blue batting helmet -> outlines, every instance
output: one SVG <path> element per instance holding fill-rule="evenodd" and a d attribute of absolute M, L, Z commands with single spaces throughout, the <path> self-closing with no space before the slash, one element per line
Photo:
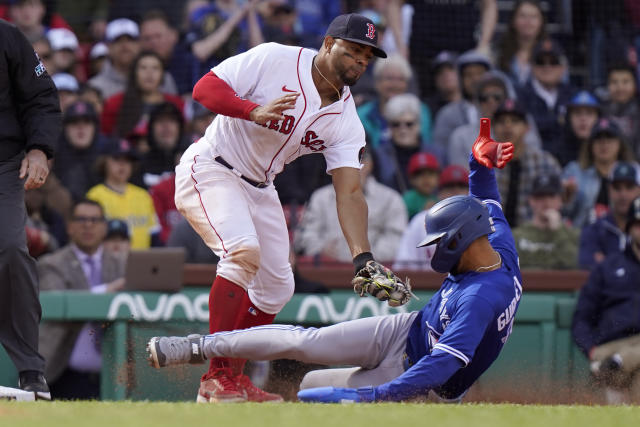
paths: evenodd
<path fill-rule="evenodd" d="M 495 231 L 487 207 L 475 198 L 470 196 L 453 196 L 439 202 L 432 207 L 426 214 L 425 221 L 427 236 L 418 246 L 436 245 L 435 252 L 431 260 L 431 266 L 436 272 L 446 273 L 451 271 L 458 262 L 465 249 L 477 238 Z"/>

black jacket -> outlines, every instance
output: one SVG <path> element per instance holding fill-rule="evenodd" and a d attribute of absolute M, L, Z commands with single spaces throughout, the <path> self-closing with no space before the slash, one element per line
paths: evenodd
<path fill-rule="evenodd" d="M 107 138 L 99 133 L 99 127 L 96 125 L 96 132 L 91 146 L 84 150 L 79 150 L 72 147 L 66 137 L 65 132 L 63 132 L 59 140 L 53 171 L 64 187 L 70 191 L 73 200 L 79 200 L 85 197 L 88 190 L 92 187 L 100 182 L 100 178 L 95 170 L 95 163 L 101 151 L 107 144 Z"/>
<path fill-rule="evenodd" d="M 628 243 L 624 252 L 615 253 L 610 255 L 593 269 L 586 284 L 581 290 L 574 315 L 572 329 L 573 338 L 580 349 L 587 355 L 592 347 L 640 333 L 640 275 L 640 263 Z"/>
<path fill-rule="evenodd" d="M 40 149 L 49 157 L 53 156 L 54 149 L 61 130 L 61 116 L 57 91 L 53 82 L 40 62 L 31 45 L 25 37 L 15 26 L 0 19 L 0 161 L 12 158 L 23 150 Z"/>
<path fill-rule="evenodd" d="M 564 134 L 563 123 L 566 109 L 566 105 L 570 100 L 573 92 L 571 88 L 568 84 L 561 84 L 558 88 L 558 94 L 555 106 L 551 109 L 548 108 L 546 103 L 537 93 L 534 88 L 531 80 L 518 92 L 518 99 L 525 100 L 525 107 L 533 117 L 537 126 L 542 142 L 542 149 L 549 152 L 556 158 L 561 155 Z"/>

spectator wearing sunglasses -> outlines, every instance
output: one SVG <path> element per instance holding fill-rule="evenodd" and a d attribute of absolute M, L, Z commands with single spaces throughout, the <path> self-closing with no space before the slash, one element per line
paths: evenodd
<path fill-rule="evenodd" d="M 390 136 L 387 140 L 383 140 L 378 147 L 374 147 L 375 169 L 374 173 L 378 181 L 402 193 L 412 188 L 407 171 L 411 156 L 419 152 L 431 151 L 437 158 L 441 159 L 440 153 L 436 151 L 434 146 L 426 143 L 422 136 L 421 131 L 423 123 L 421 119 L 421 103 L 417 96 L 410 94 L 403 94 L 392 97 L 387 103 L 383 111 L 384 117 L 389 125 Z"/>
<path fill-rule="evenodd" d="M 571 98 L 572 92 L 569 84 L 565 82 L 568 68 L 568 62 L 561 47 L 553 39 L 545 39 L 535 46 L 532 56 L 532 72 L 530 80 L 524 87 L 518 97 L 521 100 L 526 100 L 526 108 L 533 117 L 537 126 L 542 142 L 542 149 L 552 153 L 557 152 L 556 146 L 562 144 L 563 132 L 563 120 L 565 107 Z"/>
<path fill-rule="evenodd" d="M 410 85 L 413 78 L 413 73 L 410 65 L 405 58 L 399 55 L 392 55 L 387 58 L 377 60 L 373 66 L 373 71 L 376 99 L 359 106 L 357 112 L 366 132 L 367 142 L 374 148 L 378 147 L 390 134 L 389 124 L 384 115 L 385 108 L 389 100 L 398 94 L 410 93 Z M 423 140 L 427 141 L 431 140 L 431 115 L 428 105 L 420 103 L 421 136 Z"/>
<path fill-rule="evenodd" d="M 491 119 L 497 109 L 510 96 L 509 83 L 506 76 L 502 72 L 496 71 L 488 71 L 477 84 L 474 99 L 479 116 Z M 469 154 L 472 145 L 479 131 L 479 120 L 471 123 L 465 124 L 457 127 L 450 136 L 447 146 L 447 163 L 459 165 L 467 169 L 468 165 Z M 527 117 L 529 125 L 525 138 L 527 145 L 538 148 L 541 144 L 539 135 L 533 118 Z"/>

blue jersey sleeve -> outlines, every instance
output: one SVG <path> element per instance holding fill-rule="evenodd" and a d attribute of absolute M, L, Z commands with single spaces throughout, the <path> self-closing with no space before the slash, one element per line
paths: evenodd
<path fill-rule="evenodd" d="M 433 348 L 431 354 L 423 357 L 414 365 L 394 380 L 376 387 L 376 395 L 378 400 L 403 400 L 425 393 L 446 383 L 457 370 L 469 364 L 479 344 L 485 335 L 485 331 L 491 324 L 495 317 L 494 311 L 489 303 L 480 297 L 472 297 L 461 300 L 444 333 Z"/>
<path fill-rule="evenodd" d="M 469 177 L 469 185 L 470 195 L 481 200 L 489 199 L 494 200 L 500 205 L 501 201 L 494 170 L 487 168 L 476 161 L 472 153 L 470 154 L 469 165 L 470 170 Z"/>
<path fill-rule="evenodd" d="M 433 356 L 428 355 L 423 357 L 419 361 L 400 376 L 389 382 L 375 387 L 375 392 L 376 400 L 387 401 L 400 401 L 409 399 L 421 395 L 426 395 L 428 391 L 443 384 L 463 366 L 462 362 L 457 358 L 447 353 L 441 353 Z"/>
<path fill-rule="evenodd" d="M 485 167 L 477 162 L 471 153 L 469 163 L 470 168 L 469 183 L 470 195 L 479 199 L 484 202 L 488 209 L 494 225 L 494 232 L 489 235 L 489 239 L 492 245 L 496 249 L 508 250 L 517 260 L 517 251 L 510 227 L 502 210 L 500 195 L 498 189 L 494 170 Z"/>

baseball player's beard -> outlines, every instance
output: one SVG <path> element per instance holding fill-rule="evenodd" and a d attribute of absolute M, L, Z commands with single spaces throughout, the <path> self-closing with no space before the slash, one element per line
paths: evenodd
<path fill-rule="evenodd" d="M 342 68 L 339 64 L 336 70 L 339 78 L 343 84 L 349 86 L 353 86 L 358 80 L 362 73 L 358 73 L 352 70 L 352 68 Z M 349 74 L 350 72 L 354 74 L 354 76 L 350 78 Z"/>
<path fill-rule="evenodd" d="M 345 84 L 343 85 L 351 86 L 355 85 L 359 78 L 359 75 L 356 77 L 351 78 L 347 76 L 347 71 L 346 71 L 339 74 L 340 80 Z"/>

